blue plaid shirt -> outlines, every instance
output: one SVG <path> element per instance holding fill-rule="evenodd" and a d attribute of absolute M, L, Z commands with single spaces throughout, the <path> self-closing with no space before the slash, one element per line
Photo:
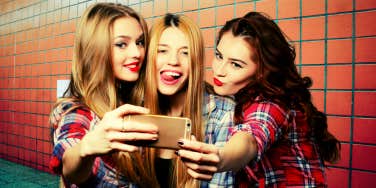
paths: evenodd
<path fill-rule="evenodd" d="M 210 94 L 206 93 L 205 96 L 205 104 L 203 112 L 206 120 L 205 141 L 206 143 L 213 144 L 218 147 L 223 147 L 228 139 L 229 134 L 230 136 L 229 128 L 234 126 L 233 117 L 234 115 L 235 103 L 232 99 Z M 201 181 L 201 188 L 214 187 L 218 188 L 223 187 L 233 187 L 234 181 L 234 172 L 222 172 L 220 173 L 215 173 L 211 181 Z"/>

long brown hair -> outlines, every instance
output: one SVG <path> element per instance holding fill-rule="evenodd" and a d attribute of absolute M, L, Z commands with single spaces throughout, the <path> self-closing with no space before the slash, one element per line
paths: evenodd
<path fill-rule="evenodd" d="M 89 108 L 101 119 L 106 112 L 116 109 L 120 104 L 127 103 L 137 105 L 141 105 L 143 100 L 144 92 L 145 63 L 144 62 L 139 73 L 138 82 L 130 83 L 116 79 L 112 66 L 112 27 L 115 20 L 125 17 L 130 17 L 136 19 L 139 23 L 143 31 L 143 37 L 145 41 L 145 48 L 147 48 L 148 31 L 146 22 L 139 14 L 129 7 L 120 4 L 108 3 L 96 3 L 86 9 L 81 18 L 76 32 L 73 55 L 72 70 L 70 84 L 62 99 L 56 104 L 66 101 L 75 101 L 81 106 L 85 106 Z M 150 151 L 146 150 L 142 157 L 140 153 L 116 152 L 112 154 L 116 167 L 127 179 L 127 181 L 133 182 L 143 187 L 149 187 L 157 182 L 153 175 Z M 76 104 L 72 109 L 79 107 Z"/>
<path fill-rule="evenodd" d="M 281 30 L 276 23 L 265 15 L 257 12 L 250 12 L 243 17 L 232 19 L 226 23 L 219 33 L 217 45 L 224 33 L 230 32 L 235 36 L 242 37 L 252 48 L 254 54 L 251 58 L 257 65 L 256 74 L 252 77 L 252 81 L 235 95 L 235 99 L 237 103 L 235 110 L 235 122 L 240 124 L 243 120 L 242 111 L 245 106 L 256 99 L 256 97 L 271 100 L 286 109 L 294 109 L 302 111 L 305 115 L 312 132 L 319 146 L 319 152 L 321 159 L 330 162 L 336 162 L 339 158 L 340 143 L 332 134 L 328 132 L 327 126 L 326 115 L 318 110 L 312 103 L 311 96 L 309 89 L 312 83 L 310 77 L 301 77 L 294 63 L 296 54 L 293 46 L 287 41 L 287 37 Z"/>
<path fill-rule="evenodd" d="M 150 42 L 148 54 L 148 61 L 146 71 L 146 79 L 145 100 L 145 107 L 149 108 L 152 114 L 167 114 L 170 107 L 168 97 L 163 97 L 158 91 L 156 77 L 157 73 L 155 65 L 156 63 L 159 40 L 164 30 L 170 27 L 175 27 L 181 30 L 186 36 L 189 42 L 189 49 L 190 61 L 189 63 L 190 69 L 186 91 L 187 92 L 185 100 L 181 102 L 184 104 L 182 116 L 190 118 L 192 123 L 192 134 L 195 135 L 198 140 L 202 140 L 202 132 L 203 128 L 202 117 L 202 110 L 204 82 L 204 45 L 201 32 L 198 26 L 189 18 L 183 15 L 176 15 L 168 14 L 154 23 L 150 33 Z M 187 174 L 180 160 L 177 160 L 175 171 L 175 176 L 177 179 L 175 183 L 180 187 L 192 180 Z"/>

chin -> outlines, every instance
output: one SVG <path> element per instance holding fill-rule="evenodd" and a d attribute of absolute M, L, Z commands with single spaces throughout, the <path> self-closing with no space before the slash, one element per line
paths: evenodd
<path fill-rule="evenodd" d="M 171 96 L 176 94 L 178 92 L 176 90 L 164 89 L 159 89 L 160 94 L 167 96 Z"/>
<path fill-rule="evenodd" d="M 137 81 L 138 77 L 139 77 L 138 74 L 134 76 L 128 75 L 127 77 L 123 77 L 121 80 L 128 82 L 133 82 Z"/>
<path fill-rule="evenodd" d="M 214 90 L 216 94 L 224 96 L 227 95 L 231 95 L 231 94 L 225 91 L 224 90 L 217 87 L 214 87 Z"/>

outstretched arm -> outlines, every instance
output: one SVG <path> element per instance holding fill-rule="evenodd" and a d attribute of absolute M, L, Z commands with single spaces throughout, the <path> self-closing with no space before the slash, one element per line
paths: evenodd
<path fill-rule="evenodd" d="M 151 124 L 144 124 L 133 122 L 123 122 L 123 116 L 127 114 L 144 113 L 148 113 L 147 109 L 131 105 L 123 105 L 113 111 L 106 113 L 95 129 L 90 131 L 84 136 L 80 142 L 71 147 L 66 149 L 62 158 L 62 173 L 64 177 L 72 183 L 79 184 L 84 182 L 90 177 L 95 157 L 109 153 L 114 150 L 119 151 L 132 152 L 137 151 L 138 147 L 132 145 L 126 144 L 126 141 L 143 140 L 155 140 L 158 138 L 157 134 L 158 130 L 156 126 Z"/>
<path fill-rule="evenodd" d="M 235 133 L 225 145 L 224 147 L 220 149 L 215 146 L 211 144 L 207 144 L 202 142 L 186 140 L 181 140 L 180 144 L 182 149 L 178 151 L 178 154 L 188 168 L 188 172 L 193 178 L 197 179 L 206 180 L 210 180 L 215 172 L 230 171 L 236 171 L 240 169 L 254 159 L 257 153 L 257 147 L 255 139 L 252 135 L 246 132 L 240 132 Z"/>
<path fill-rule="evenodd" d="M 248 164 L 251 160 L 255 158 L 257 154 L 257 146 L 255 138 L 250 134 L 246 132 L 238 132 L 233 135 L 225 145 L 223 149 L 220 149 L 219 154 L 221 160 L 218 166 L 219 171 L 237 171 Z"/>

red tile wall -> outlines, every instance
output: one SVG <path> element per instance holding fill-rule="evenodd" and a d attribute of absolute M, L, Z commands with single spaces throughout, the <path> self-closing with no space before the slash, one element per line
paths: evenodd
<path fill-rule="evenodd" d="M 335 165 L 328 164 L 328 179 L 329 187 L 369 187 L 376 177 L 376 165 L 372 157 L 376 152 L 376 82 L 374 81 L 376 72 L 376 25 L 374 24 L 376 15 L 376 0 L 123 0 L 112 0 L 112 1 L 126 4 L 138 11 L 145 17 L 150 27 L 154 20 L 167 12 L 186 14 L 199 24 L 205 36 L 206 80 L 212 83 L 211 63 L 215 47 L 217 32 L 226 20 L 243 15 L 249 11 L 260 11 L 269 14 L 279 25 L 295 46 L 297 54 L 296 64 L 302 75 L 311 77 L 313 81 L 312 98 L 318 108 L 328 114 L 329 129 L 342 143 L 342 159 Z M 56 98 L 56 82 L 60 79 L 69 79 L 75 28 L 77 21 L 86 7 L 96 1 L 89 0 L 85 1 L 27 0 L 6 0 L 0 2 L 0 157 L 44 171 L 48 171 L 48 160 L 51 152 L 50 129 L 48 125 L 48 115 Z"/>

